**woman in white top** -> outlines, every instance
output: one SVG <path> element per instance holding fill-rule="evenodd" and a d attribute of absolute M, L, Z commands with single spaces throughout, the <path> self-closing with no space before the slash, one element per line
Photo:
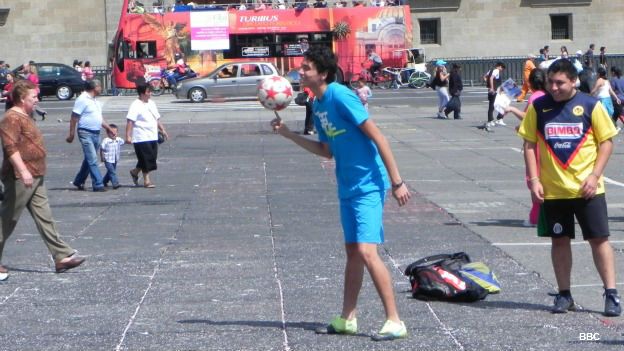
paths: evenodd
<path fill-rule="evenodd" d="M 619 105 L 621 102 L 611 87 L 610 83 L 607 78 L 607 72 L 602 66 L 597 69 L 598 78 L 591 91 L 591 94 L 599 99 L 607 111 L 610 117 L 614 112 L 614 108 L 611 96 Z"/>
<path fill-rule="evenodd" d="M 158 131 L 162 133 L 165 139 L 168 139 L 168 135 L 164 127 L 160 121 L 160 115 L 155 103 L 150 99 L 151 95 L 151 91 L 147 85 L 138 85 L 137 90 L 139 97 L 131 105 L 127 114 L 126 137 L 126 143 L 133 144 L 137 158 L 137 166 L 129 172 L 135 185 L 138 185 L 138 174 L 142 171 L 145 188 L 153 188 L 156 186 L 150 181 L 149 173 L 157 168 L 158 140 Z"/>

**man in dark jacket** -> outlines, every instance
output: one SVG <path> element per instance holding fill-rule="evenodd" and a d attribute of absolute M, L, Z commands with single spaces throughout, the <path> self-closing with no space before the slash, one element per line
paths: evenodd
<path fill-rule="evenodd" d="M 463 89 L 463 84 L 461 76 L 461 66 L 458 64 L 453 64 L 449 78 L 449 94 L 451 95 L 451 99 L 447 104 L 444 111 L 447 119 L 451 111 L 455 112 L 454 113 L 454 120 L 462 119 L 461 114 L 461 105 L 460 96 Z"/>

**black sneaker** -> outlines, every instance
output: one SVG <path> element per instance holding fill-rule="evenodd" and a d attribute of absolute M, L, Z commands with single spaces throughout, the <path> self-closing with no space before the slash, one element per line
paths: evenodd
<path fill-rule="evenodd" d="M 621 311 L 620 298 L 618 295 L 614 294 L 606 294 L 606 293 L 602 295 L 605 297 L 605 300 L 604 315 L 610 317 L 616 317 L 621 315 Z"/>
<path fill-rule="evenodd" d="M 573 299 L 571 296 L 567 297 L 566 297 L 560 294 L 548 294 L 555 297 L 554 302 L 553 308 L 551 310 L 552 313 L 567 313 L 567 311 L 574 311 L 575 309 L 575 304 Z"/>

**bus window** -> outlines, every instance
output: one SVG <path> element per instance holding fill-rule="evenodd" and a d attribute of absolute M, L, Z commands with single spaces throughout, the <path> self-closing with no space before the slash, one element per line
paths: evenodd
<path fill-rule="evenodd" d="M 156 41 L 139 41 L 141 42 L 137 42 L 136 47 L 137 58 L 141 59 L 142 58 L 155 58 L 157 53 L 156 52 Z"/>
<path fill-rule="evenodd" d="M 118 37 L 116 45 L 116 49 L 115 58 L 117 66 L 120 72 L 124 72 L 124 59 L 127 55 L 127 48 L 126 43 L 123 39 L 123 32 L 118 33 Z"/>

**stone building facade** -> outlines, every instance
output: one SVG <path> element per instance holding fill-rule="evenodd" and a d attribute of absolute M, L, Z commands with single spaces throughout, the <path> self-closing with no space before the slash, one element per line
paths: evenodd
<path fill-rule="evenodd" d="M 89 60 L 95 66 L 106 65 L 108 45 L 115 33 L 120 16 L 122 0 L 91 0 L 75 1 L 53 0 L 0 0 L 0 25 L 4 15 L 6 22 L 0 28 L 0 59 L 5 61 L 16 67 L 26 61 L 31 60 L 42 62 L 55 62 L 71 64 L 74 59 L 84 61 Z M 2 9 L 8 9 L 8 15 L 4 14 Z"/>
<path fill-rule="evenodd" d="M 624 1 L 620 0 L 410 0 L 412 14 L 414 46 L 425 48 L 427 57 L 472 57 L 517 56 L 535 53 L 545 45 L 550 45 L 550 55 L 558 55 L 562 46 L 566 46 L 570 55 L 579 50 L 585 51 L 590 43 L 595 43 L 597 55 L 599 46 L 606 46 L 608 53 L 624 53 L 624 41 L 620 40 L 624 29 L 622 18 L 624 11 Z"/>
<path fill-rule="evenodd" d="M 589 43 L 596 43 L 596 49 L 605 45 L 609 53 L 624 53 L 624 43 L 621 39 L 624 27 L 621 17 L 624 12 L 624 1 L 620 0 L 408 0 L 412 14 L 414 47 L 424 47 L 427 57 L 481 57 L 525 55 L 530 52 L 536 54 L 539 48 L 549 44 L 552 54 L 558 54 L 560 46 L 566 45 L 571 55 L 578 50 L 586 50 Z M 106 65 L 109 47 L 116 30 L 123 0 L 87 0 L 70 2 L 62 0 L 0 0 L 0 25 L 6 21 L 0 28 L 0 58 L 14 65 L 18 65 L 27 60 L 70 63 L 75 59 L 90 60 L 94 66 Z M 172 4 L 175 0 L 163 0 L 164 6 Z M 146 4 L 153 1 L 145 0 Z"/>

